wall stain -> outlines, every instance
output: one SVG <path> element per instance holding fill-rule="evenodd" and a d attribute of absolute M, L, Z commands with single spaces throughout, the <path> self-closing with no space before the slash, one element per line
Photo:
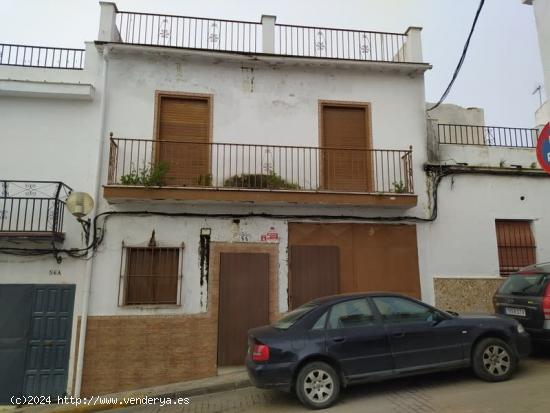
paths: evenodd
<path fill-rule="evenodd" d="M 202 232 L 200 236 L 199 251 L 199 258 L 200 280 L 201 291 L 200 304 L 202 309 L 203 303 L 203 297 L 205 292 L 208 297 L 208 287 L 209 267 L 210 245 L 210 234 L 202 234 Z M 206 282 L 206 292 L 203 288 Z"/>

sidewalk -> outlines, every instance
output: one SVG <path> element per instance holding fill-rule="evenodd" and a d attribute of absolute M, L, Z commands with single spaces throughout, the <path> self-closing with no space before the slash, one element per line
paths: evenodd
<path fill-rule="evenodd" d="M 94 405 L 94 399 L 83 399 L 83 404 L 58 405 L 24 406 L 20 407 L 10 406 L 0 406 L 0 413 L 52 413 L 56 412 L 65 413 L 85 413 L 125 408 L 131 406 L 124 403 L 123 398 L 135 398 L 154 397 L 168 399 L 176 399 L 221 392 L 243 388 L 251 386 L 246 371 L 240 369 L 224 373 L 214 377 L 148 388 L 129 391 L 99 396 L 103 399 L 117 399 L 118 403 L 98 403 Z"/>

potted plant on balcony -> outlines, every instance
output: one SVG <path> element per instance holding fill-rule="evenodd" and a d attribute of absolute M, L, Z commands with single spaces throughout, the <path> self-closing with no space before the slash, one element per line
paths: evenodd
<path fill-rule="evenodd" d="M 121 176 L 120 181 L 122 185 L 139 185 L 147 187 L 158 186 L 163 186 L 165 178 L 169 170 L 169 164 L 165 161 L 160 161 L 156 163 L 150 163 L 149 167 L 139 168 L 140 167 L 135 168 L 131 165 L 129 173 Z"/>

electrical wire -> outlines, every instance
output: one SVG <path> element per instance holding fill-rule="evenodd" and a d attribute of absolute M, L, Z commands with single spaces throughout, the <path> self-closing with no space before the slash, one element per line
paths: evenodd
<path fill-rule="evenodd" d="M 454 73 L 450 82 L 438 102 L 427 110 L 428 111 L 434 110 L 436 108 L 441 105 L 451 91 L 453 85 L 457 78 L 460 71 L 465 60 L 472 36 L 474 32 L 481 12 L 485 2 L 485 0 L 481 0 L 478 8 L 471 28 L 466 42 L 463 49 L 462 54 L 456 67 Z"/>
<path fill-rule="evenodd" d="M 90 259 L 104 240 L 106 221 L 113 216 L 151 216 L 203 218 L 234 219 L 256 218 L 318 220 L 374 221 L 379 222 L 431 222 L 437 219 L 437 194 L 439 185 L 443 177 L 453 173 L 441 170 L 435 171 L 427 171 L 431 187 L 433 206 L 431 213 L 428 218 L 412 216 L 401 216 L 393 217 L 377 216 L 371 217 L 352 215 L 301 214 L 292 214 L 248 213 L 237 214 L 223 213 L 212 213 L 164 212 L 143 210 L 139 211 L 106 211 L 96 215 L 92 223 L 91 235 L 92 239 L 90 245 L 83 248 L 61 249 L 52 244 L 52 248 L 46 249 L 7 247 L 0 247 L 0 254 L 23 256 L 42 256 L 52 254 L 57 258 L 63 254 L 71 258 Z M 92 255 L 88 254 L 91 249 Z M 98 225 L 101 219 L 101 226 Z"/>

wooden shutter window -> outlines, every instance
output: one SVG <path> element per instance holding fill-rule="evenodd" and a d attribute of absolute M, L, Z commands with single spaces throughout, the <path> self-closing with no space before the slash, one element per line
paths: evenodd
<path fill-rule="evenodd" d="M 181 96 L 169 96 L 162 95 L 158 96 L 157 133 L 158 144 L 157 149 L 157 161 L 163 161 L 168 164 L 169 169 L 165 179 L 167 186 L 198 186 L 210 173 L 210 167 L 211 149 L 209 144 L 211 131 L 210 121 L 211 117 L 211 108 L 209 98 L 203 97 Z"/>
<path fill-rule="evenodd" d="M 526 266 L 531 265 L 536 263 L 536 245 L 534 237 L 531 230 L 531 222 L 519 220 L 496 220 L 496 230 L 500 272 L 501 275 L 506 276 Z"/>
<path fill-rule="evenodd" d="M 178 304 L 179 257 L 179 248 L 135 247 L 128 247 L 126 253 L 126 277 L 125 304 L 130 305 L 155 304 Z"/>

